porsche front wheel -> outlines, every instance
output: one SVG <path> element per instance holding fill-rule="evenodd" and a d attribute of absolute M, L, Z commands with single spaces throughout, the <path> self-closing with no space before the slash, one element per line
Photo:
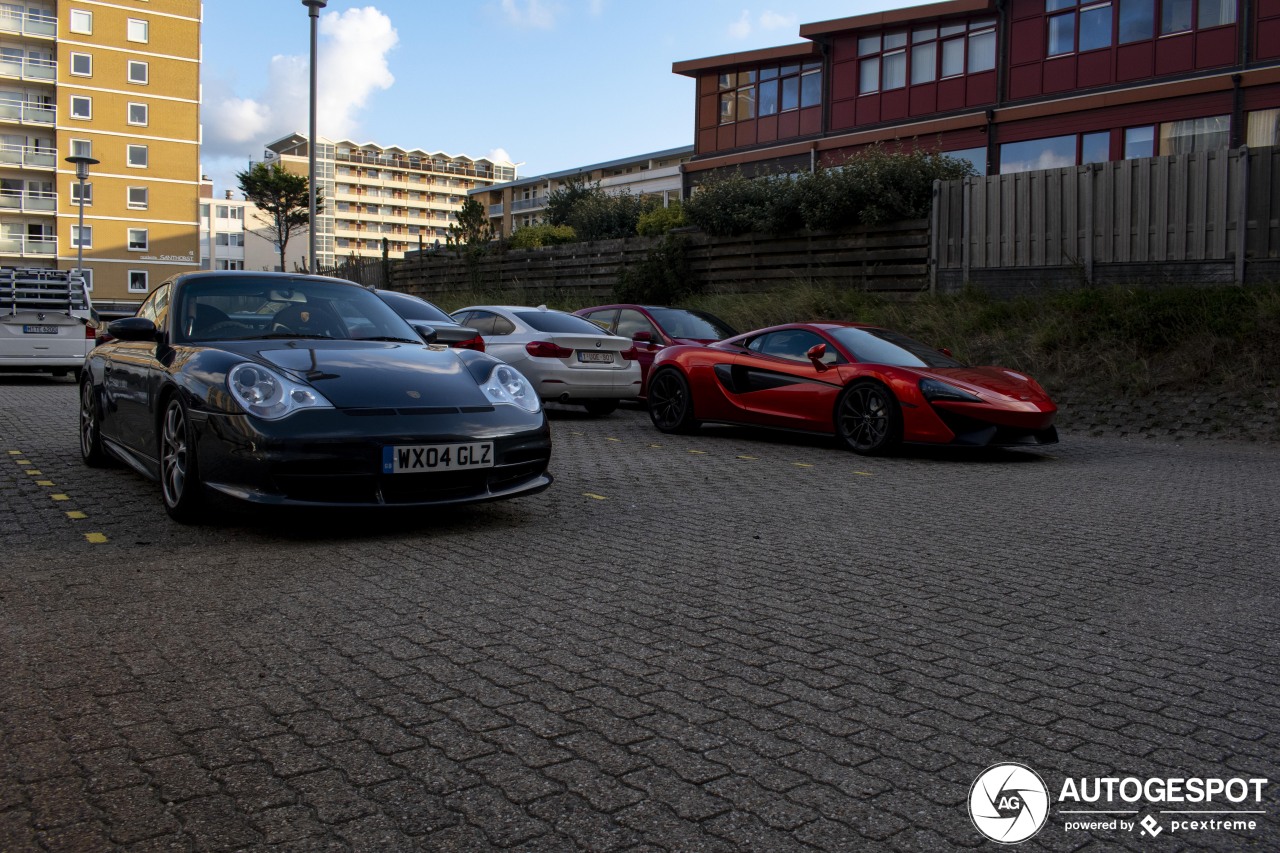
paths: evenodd
<path fill-rule="evenodd" d="M 97 399 L 92 378 L 86 374 L 81 386 L 80 415 L 79 419 L 80 445 L 84 464 L 93 468 L 105 467 L 109 461 L 102 444 L 101 435 L 101 424 Z"/>
<path fill-rule="evenodd" d="M 175 396 L 168 401 L 161 423 L 160 450 L 160 469 L 162 494 L 166 510 L 170 517 L 181 523 L 189 523 L 195 520 L 200 509 L 202 497 L 192 430 L 187 408 L 179 397 Z"/>
<path fill-rule="evenodd" d="M 648 390 L 648 405 L 652 423 L 663 433 L 685 433 L 695 431 L 698 427 L 698 423 L 693 416 L 693 403 L 689 384 L 682 374 L 674 368 L 667 368 L 651 377 Z"/>
<path fill-rule="evenodd" d="M 898 403 L 889 390 L 877 381 L 858 381 L 849 386 L 841 396 L 836 408 L 835 424 L 837 433 L 844 443 L 854 452 L 865 455 L 881 455 L 895 448 L 901 439 L 901 416 Z"/>

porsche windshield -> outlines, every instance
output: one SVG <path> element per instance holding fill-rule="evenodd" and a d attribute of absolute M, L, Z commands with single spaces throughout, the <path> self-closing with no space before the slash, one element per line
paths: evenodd
<path fill-rule="evenodd" d="M 362 287 L 350 284 L 283 277 L 213 276 L 185 282 L 179 292 L 177 335 L 179 341 L 189 343 L 218 340 L 237 340 L 271 337 L 325 338 L 353 340 L 420 340 L 411 327 L 376 295 Z"/>
<path fill-rule="evenodd" d="M 905 367 L 962 367 L 961 363 L 937 350 L 896 332 L 879 328 L 840 327 L 828 330 L 858 362 Z"/>

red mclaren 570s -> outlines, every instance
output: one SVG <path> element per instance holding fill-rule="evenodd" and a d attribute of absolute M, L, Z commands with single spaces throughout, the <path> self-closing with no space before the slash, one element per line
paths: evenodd
<path fill-rule="evenodd" d="M 999 367 L 967 367 L 943 352 L 884 328 L 844 323 L 786 324 L 759 330 L 705 346 L 677 346 L 664 349 L 657 356 L 650 376 L 648 402 L 652 422 L 666 433 L 689 432 L 704 421 L 834 434 L 855 452 L 870 455 L 884 454 L 902 443 L 967 446 L 1042 445 L 1058 441 L 1053 421 L 1058 407 L 1031 377 Z"/>

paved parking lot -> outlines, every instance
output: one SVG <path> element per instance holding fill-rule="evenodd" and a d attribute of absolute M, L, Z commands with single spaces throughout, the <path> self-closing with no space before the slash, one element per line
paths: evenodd
<path fill-rule="evenodd" d="M 231 513 L 200 529 L 169 523 L 153 486 L 125 470 L 91 471 L 79 465 L 72 381 L 0 376 L 0 850 L 830 850 L 941 850 L 987 846 L 966 809 L 974 778 L 995 762 L 1020 762 L 1039 772 L 1054 798 L 1067 777 L 1269 778 L 1261 804 L 1112 805 L 1159 821 L 1157 838 L 1135 829 L 1068 830 L 1060 803 L 1025 849 L 1280 849 L 1280 547 L 1280 447 L 1072 437 L 1050 449 L 988 454 L 909 453 L 895 459 L 862 459 L 819 442 L 717 427 L 679 438 L 659 435 L 637 409 L 594 421 L 567 410 L 554 413 L 554 486 L 539 496 L 484 507 L 383 516 Z M 1251 810 L 1254 830 L 1175 831 L 1174 810 Z"/>

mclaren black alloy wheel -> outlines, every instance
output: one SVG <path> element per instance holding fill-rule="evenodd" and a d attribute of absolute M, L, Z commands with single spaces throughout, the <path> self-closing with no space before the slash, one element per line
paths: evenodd
<path fill-rule="evenodd" d="M 881 455 L 895 448 L 901 440 L 901 415 L 898 403 L 889 390 L 879 382 L 867 380 L 852 383 L 837 401 L 835 417 L 836 433 L 850 449 L 857 453 L 865 455 Z"/>
<path fill-rule="evenodd" d="M 110 463 L 101 442 L 101 424 L 96 392 L 91 377 L 86 375 L 81 385 L 79 420 L 80 447 L 84 464 L 90 467 L 104 467 Z"/>
<path fill-rule="evenodd" d="M 689 384 L 683 375 L 676 368 L 664 368 L 650 378 L 648 393 L 648 405 L 652 423 L 663 433 L 685 433 L 695 431 L 699 425 L 693 416 L 693 403 Z"/>
<path fill-rule="evenodd" d="M 595 399 L 584 401 L 584 406 L 587 413 L 595 417 L 604 417 L 614 412 L 619 407 L 619 400 L 613 399 Z"/>
<path fill-rule="evenodd" d="M 188 410 L 179 396 L 175 395 L 168 402 L 162 417 L 159 453 L 162 495 L 166 510 L 175 521 L 189 523 L 195 521 L 202 504 L 202 488 L 199 477 L 195 448 Z"/>

